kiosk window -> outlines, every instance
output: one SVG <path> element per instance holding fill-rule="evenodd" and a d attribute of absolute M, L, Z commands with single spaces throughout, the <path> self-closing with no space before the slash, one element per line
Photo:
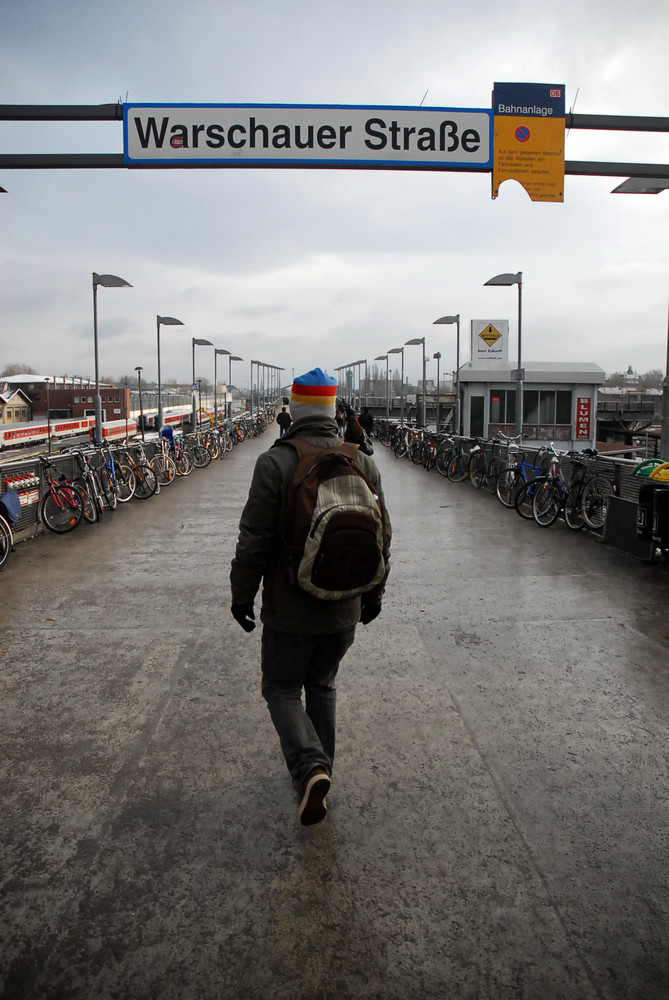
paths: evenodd
<path fill-rule="evenodd" d="M 490 410 L 489 423 L 496 424 L 514 423 L 516 418 L 516 391 L 503 389 L 490 389 Z"/>

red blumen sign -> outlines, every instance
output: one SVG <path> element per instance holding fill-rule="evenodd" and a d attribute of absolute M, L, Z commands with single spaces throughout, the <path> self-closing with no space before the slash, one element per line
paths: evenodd
<path fill-rule="evenodd" d="M 576 439 L 591 438 L 591 399 L 588 397 L 578 397 L 576 411 Z"/>

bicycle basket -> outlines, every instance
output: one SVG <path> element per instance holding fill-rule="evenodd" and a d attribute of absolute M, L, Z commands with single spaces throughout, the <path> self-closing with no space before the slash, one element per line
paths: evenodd
<path fill-rule="evenodd" d="M 12 490 L 7 490 L 0 498 L 0 513 L 7 521 L 12 528 L 17 523 L 21 514 L 21 503 L 17 494 Z"/>

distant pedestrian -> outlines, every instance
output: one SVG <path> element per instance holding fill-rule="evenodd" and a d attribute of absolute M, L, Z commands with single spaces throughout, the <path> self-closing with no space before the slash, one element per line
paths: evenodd
<path fill-rule="evenodd" d="M 343 437 L 346 420 L 345 417 L 344 412 L 341 406 L 338 406 L 335 413 L 335 420 L 337 427 L 337 432 L 340 437 Z"/>
<path fill-rule="evenodd" d="M 359 423 L 367 433 L 371 436 L 373 431 L 374 423 L 374 419 L 367 406 L 364 406 L 362 412 L 359 417 Z"/>
<path fill-rule="evenodd" d="M 280 429 L 279 437 L 282 438 L 292 423 L 292 419 L 285 405 L 277 416 L 277 423 Z"/>
<path fill-rule="evenodd" d="M 344 441 L 360 445 L 364 439 L 364 430 L 358 418 L 354 412 L 350 411 L 344 432 Z"/>

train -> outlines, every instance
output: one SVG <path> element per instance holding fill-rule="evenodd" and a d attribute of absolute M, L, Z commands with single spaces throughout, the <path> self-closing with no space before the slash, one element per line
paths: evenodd
<path fill-rule="evenodd" d="M 84 436 L 90 436 L 95 425 L 95 416 L 58 419 L 51 420 L 50 428 L 47 422 L 0 425 L 0 450 L 15 448 L 23 448 L 48 442 L 49 430 L 51 435 L 51 441 L 63 441 Z M 104 442 L 114 442 L 138 434 L 141 430 L 139 413 L 133 413 L 127 419 L 102 421 L 102 434 Z M 185 406 L 166 408 L 163 412 L 163 424 L 178 425 L 191 418 L 192 408 Z M 144 430 L 157 430 L 157 411 L 149 412 L 143 414 Z"/>

